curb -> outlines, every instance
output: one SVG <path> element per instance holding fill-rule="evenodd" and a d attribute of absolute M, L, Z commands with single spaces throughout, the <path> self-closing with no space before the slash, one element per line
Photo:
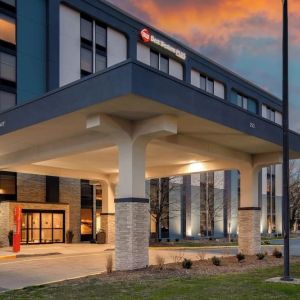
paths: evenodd
<path fill-rule="evenodd" d="M 18 256 L 14 254 L 12 255 L 1 255 L 0 257 L 0 261 L 3 260 L 7 260 L 16 259 L 17 257 Z"/>

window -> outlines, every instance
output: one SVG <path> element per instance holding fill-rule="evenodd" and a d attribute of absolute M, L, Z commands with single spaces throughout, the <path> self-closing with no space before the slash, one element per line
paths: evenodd
<path fill-rule="evenodd" d="M 249 98 L 241 94 L 234 91 L 233 90 L 233 95 L 231 100 L 231 104 L 232 103 L 250 112 L 257 114 L 258 112 L 258 105 L 256 100 Z"/>
<path fill-rule="evenodd" d="M 206 77 L 204 75 L 200 75 L 200 87 L 202 90 L 206 90 Z"/>
<path fill-rule="evenodd" d="M 150 55 L 150 66 L 154 68 L 159 69 L 159 55 L 158 53 L 151 50 Z"/>
<path fill-rule="evenodd" d="M 168 57 L 161 55 L 160 58 L 160 70 L 166 73 L 169 73 L 169 61 Z"/>
<path fill-rule="evenodd" d="M 16 200 L 16 173 L 8 172 L 0 172 L 0 200 Z"/>
<path fill-rule="evenodd" d="M 81 19 L 81 38 L 86 39 L 84 40 L 92 42 L 93 38 L 93 26 L 92 22 L 86 19 L 82 18 Z"/>
<path fill-rule="evenodd" d="M 16 45 L 16 30 L 15 19 L 0 13 L 0 29 L 1 27 L 0 34 L 0 40 L 1 40 L 10 44 L 15 45 Z"/>
<path fill-rule="evenodd" d="M 207 83 L 206 87 L 206 91 L 209 93 L 213 94 L 214 92 L 214 81 L 211 79 L 207 78 L 206 84 Z"/>
<path fill-rule="evenodd" d="M 91 74 L 93 71 L 93 55 L 92 50 L 87 49 L 82 47 L 81 50 L 81 70 L 86 74 Z"/>
<path fill-rule="evenodd" d="M 100 54 L 97 53 L 95 57 L 96 63 L 96 70 L 94 71 L 98 72 L 106 68 L 106 56 L 104 56 Z"/>
<path fill-rule="evenodd" d="M 0 52 L 0 78 L 3 79 L 14 82 L 16 81 L 16 57 L 13 55 L 8 54 L 3 52 Z"/>
<path fill-rule="evenodd" d="M 271 121 L 276 123 L 277 124 L 282 125 L 282 113 L 264 104 L 262 106 L 262 117 L 263 117 Z"/>
<path fill-rule="evenodd" d="M 106 48 L 107 43 L 106 32 L 106 28 L 102 27 L 103 26 L 96 25 L 96 30 L 95 28 L 96 32 L 95 36 L 96 38 L 96 45 L 98 45 L 102 47 Z"/>
<path fill-rule="evenodd" d="M 248 98 L 247 105 L 247 110 L 251 112 L 256 114 L 258 113 L 258 109 L 257 102 L 255 100 L 249 99 Z"/>
<path fill-rule="evenodd" d="M 96 22 L 85 18 L 81 18 L 81 76 L 83 77 L 92 73 L 101 71 L 107 67 L 107 29 L 103 26 L 96 24 Z"/>
<path fill-rule="evenodd" d="M 225 99 L 225 85 L 221 82 L 214 79 L 196 70 L 191 70 L 191 84 L 210 94 L 212 94 L 217 97 L 223 99 Z"/>
<path fill-rule="evenodd" d="M 237 101 L 238 102 L 234 103 L 241 107 L 243 107 L 243 97 L 241 95 L 237 94 Z"/>
<path fill-rule="evenodd" d="M 268 108 L 267 111 L 267 117 L 270 121 L 275 122 L 275 110 L 274 110 L 270 108 Z"/>
<path fill-rule="evenodd" d="M 0 112 L 7 110 L 15 106 L 16 104 L 16 95 L 13 93 L 8 92 L 0 90 Z"/>

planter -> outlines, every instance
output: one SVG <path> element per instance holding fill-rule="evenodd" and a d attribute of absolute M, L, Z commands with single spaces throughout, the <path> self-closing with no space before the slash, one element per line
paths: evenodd
<path fill-rule="evenodd" d="M 66 243 L 68 244 L 72 243 L 74 235 L 74 234 L 72 230 L 68 230 L 66 233 Z"/>
<path fill-rule="evenodd" d="M 12 247 L 13 245 L 13 230 L 10 230 L 8 234 L 8 236 L 9 246 Z"/>

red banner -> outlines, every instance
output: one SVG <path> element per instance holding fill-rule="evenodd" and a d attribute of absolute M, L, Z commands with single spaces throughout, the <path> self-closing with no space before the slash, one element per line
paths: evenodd
<path fill-rule="evenodd" d="M 14 219 L 13 238 L 13 250 L 14 252 L 18 252 L 20 251 L 21 235 L 21 218 L 22 210 L 21 206 L 17 206 L 14 210 Z"/>

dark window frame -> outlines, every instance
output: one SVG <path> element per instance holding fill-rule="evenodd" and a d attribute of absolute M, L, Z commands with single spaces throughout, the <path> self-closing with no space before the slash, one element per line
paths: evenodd
<path fill-rule="evenodd" d="M 17 199 L 17 173 L 15 172 L 0 171 L 0 176 L 3 175 L 12 175 L 10 176 L 14 177 L 15 193 L 16 194 L 0 194 L 0 201 L 16 201 Z M 0 188 L 1 190 L 1 185 Z"/>
<path fill-rule="evenodd" d="M 21 232 L 26 231 L 26 242 L 22 241 L 21 240 L 21 244 L 26 244 L 30 245 L 39 244 L 48 244 L 61 243 L 65 243 L 66 224 L 65 215 L 66 214 L 65 210 L 46 210 L 40 209 L 42 210 L 36 209 L 38 210 L 30 209 L 22 209 L 22 213 L 27 214 L 34 213 L 38 213 L 39 215 L 39 228 L 36 228 L 36 230 L 39 230 L 39 243 L 32 243 L 28 242 L 29 238 L 28 237 L 28 233 L 31 228 L 28 227 L 28 219 L 27 217 L 26 227 L 25 229 L 21 228 Z M 44 228 L 47 229 L 51 229 L 52 231 L 52 242 L 42 242 L 42 240 L 41 236 L 43 228 L 42 227 L 42 214 L 44 213 L 51 213 L 52 215 L 52 227 L 50 228 Z M 62 214 L 63 216 L 63 227 L 61 228 L 57 228 L 53 227 L 53 214 Z M 63 231 L 63 236 L 62 234 L 63 239 L 62 242 L 54 242 L 53 238 L 53 234 L 55 229 L 58 229 Z"/>

